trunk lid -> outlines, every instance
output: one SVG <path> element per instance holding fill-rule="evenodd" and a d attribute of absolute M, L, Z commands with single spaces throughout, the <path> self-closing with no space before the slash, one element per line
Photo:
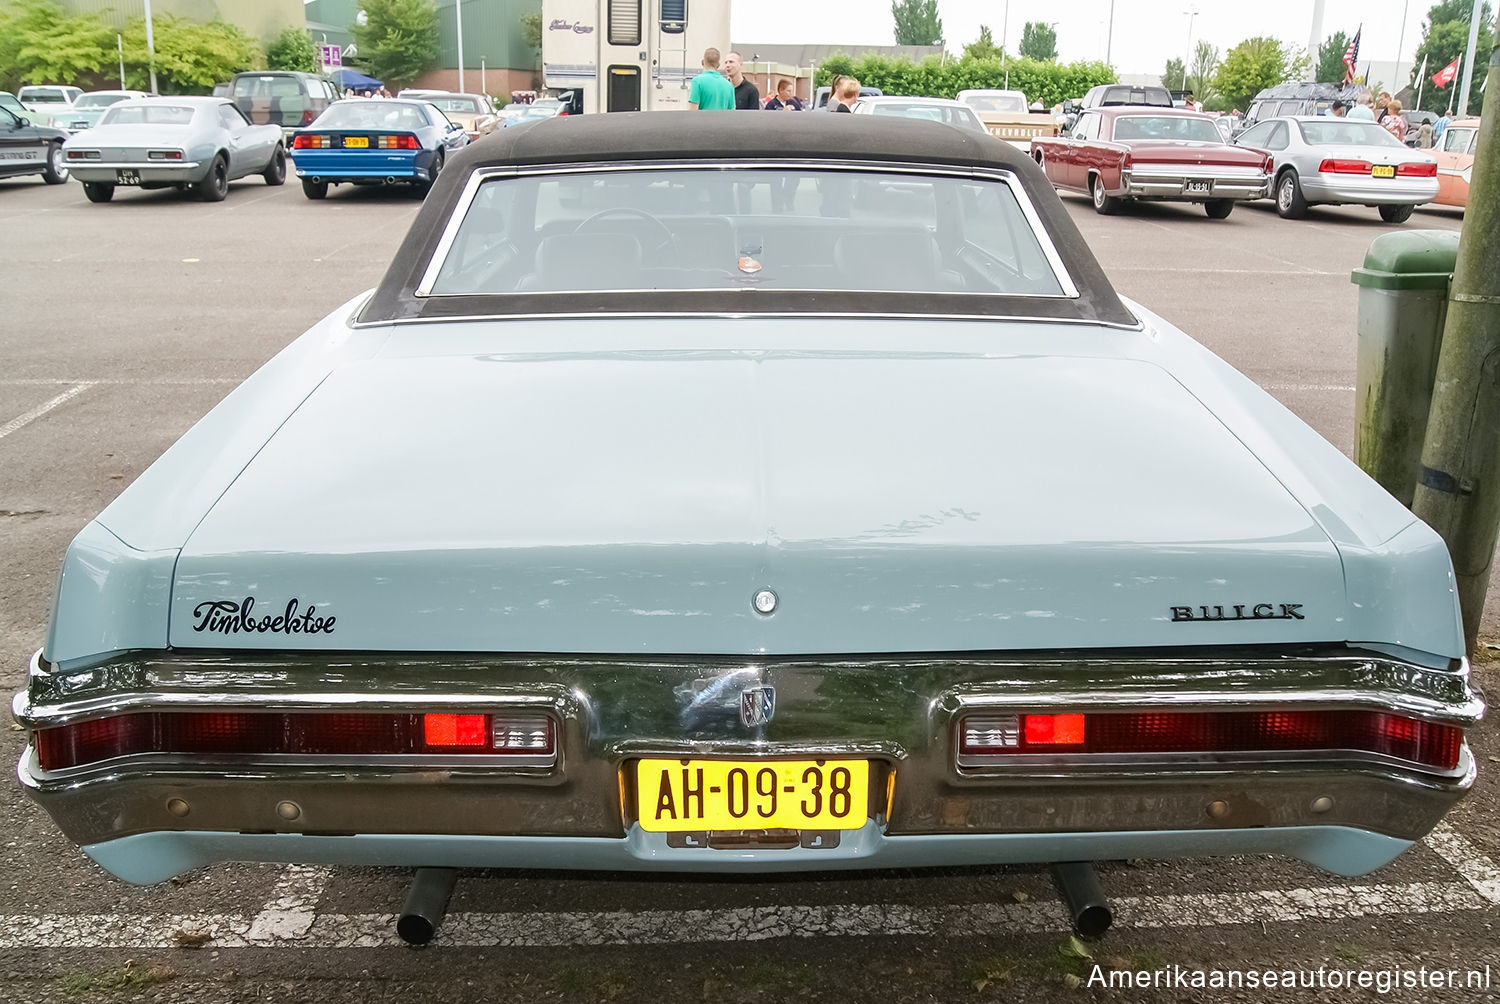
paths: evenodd
<path fill-rule="evenodd" d="M 170 643 L 183 647 L 670 653 L 811 654 L 1298 642 L 1342 638 L 1344 590 L 1339 553 L 1301 505 L 1204 406 L 1159 366 L 1130 358 L 708 351 L 372 359 L 340 368 L 292 415 L 209 512 L 183 548 L 175 571 Z M 757 613 L 751 600 L 763 588 L 778 594 L 775 613 Z"/>

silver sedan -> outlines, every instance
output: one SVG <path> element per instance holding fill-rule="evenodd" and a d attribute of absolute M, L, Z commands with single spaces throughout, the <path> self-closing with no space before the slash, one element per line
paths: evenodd
<path fill-rule="evenodd" d="M 210 202 L 226 198 L 229 180 L 258 174 L 271 186 L 285 183 L 286 161 L 280 126 L 252 125 L 232 102 L 222 98 L 178 96 L 125 100 L 109 107 L 96 126 L 72 136 L 64 145 L 65 162 L 92 202 L 109 202 L 118 186 L 150 188 L 178 187 Z"/>
<path fill-rule="evenodd" d="M 1276 118 L 1263 121 L 1237 136 L 1236 144 L 1269 152 L 1274 158 L 1272 191 L 1278 214 L 1285 218 L 1301 218 L 1309 206 L 1321 204 L 1350 204 L 1376 207 L 1385 222 L 1396 223 L 1407 221 L 1416 206 L 1433 200 L 1438 192 L 1436 160 L 1424 151 L 1409 149 L 1376 122 L 1326 116 Z"/>

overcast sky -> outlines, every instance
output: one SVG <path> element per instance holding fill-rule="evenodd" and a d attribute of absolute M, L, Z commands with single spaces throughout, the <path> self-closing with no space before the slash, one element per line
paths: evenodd
<path fill-rule="evenodd" d="M 1305 48 L 1312 26 L 1313 0 L 1258 0 L 1250 4 L 1218 0 L 1115 0 L 1112 61 L 1120 73 L 1160 73 L 1166 59 L 1188 52 L 1189 9 L 1200 11 L 1192 21 L 1192 41 L 1205 39 L 1224 52 L 1246 38 L 1267 33 Z M 811 43 L 892 44 L 894 40 L 889 0 L 859 0 L 837 3 L 798 0 L 740 0 L 731 6 L 733 43 Z M 1342 30 L 1352 36 L 1363 21 L 1360 61 L 1398 59 L 1409 59 L 1419 43 L 1429 0 L 1326 0 L 1321 38 Z M 1029 20 L 1055 21 L 1062 61 L 1105 59 L 1110 0 L 1010 0 L 1006 46 L 1012 54 L 1017 50 L 1023 25 Z M 998 44 L 1007 0 L 938 0 L 948 51 L 956 53 L 977 38 L 980 23 L 989 25 Z M 1400 39 L 1403 9 L 1406 8 L 1404 40 Z"/>

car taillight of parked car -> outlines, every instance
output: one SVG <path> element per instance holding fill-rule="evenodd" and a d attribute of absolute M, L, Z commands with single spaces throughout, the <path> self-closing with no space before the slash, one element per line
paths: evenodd
<path fill-rule="evenodd" d="M 1406 177 L 1437 177 L 1437 166 L 1435 162 L 1427 163 L 1409 163 L 1398 165 L 1396 172 L 1397 176 Z"/>
<path fill-rule="evenodd" d="M 1464 735 L 1461 727 L 1382 712 L 1359 710 L 1288 710 L 1177 712 L 1142 711 L 1050 714 L 986 712 L 966 716 L 960 724 L 957 756 L 960 766 L 993 766 L 1017 755 L 1034 754 L 1094 756 L 1132 754 L 1187 755 L 1340 754 L 1385 756 L 1445 772 L 1457 768 Z"/>
<path fill-rule="evenodd" d="M 331 147 L 331 137 L 324 135 L 303 134 L 293 137 L 293 149 L 323 149 Z"/>
<path fill-rule="evenodd" d="M 183 159 L 183 155 L 182 151 L 172 150 L 156 150 L 147 152 L 148 159 L 153 160 L 174 160 L 179 161 Z"/>
<path fill-rule="evenodd" d="M 397 134 L 395 135 L 385 135 L 378 137 L 378 148 L 385 149 L 416 150 L 421 147 L 415 135 L 409 134 Z"/>
<path fill-rule="evenodd" d="M 552 764 L 556 754 L 556 728 L 550 715 L 530 710 L 473 713 L 341 712 L 168 711 L 122 714 L 38 730 L 36 740 L 39 764 L 43 770 L 63 770 L 120 758 L 148 755 L 219 756 L 307 756 L 478 755 L 523 759 L 528 766 Z"/>
<path fill-rule="evenodd" d="M 1371 163 L 1366 161 L 1338 159 L 1329 158 L 1322 161 L 1318 169 L 1320 173 L 1349 174 L 1370 174 L 1372 169 Z"/>
<path fill-rule="evenodd" d="M 88 159 L 97 160 L 101 158 L 100 151 L 90 150 L 69 150 L 67 153 L 67 159 L 72 160 L 83 160 Z"/>
<path fill-rule="evenodd" d="M 312 109 L 305 109 L 301 118 L 301 125 L 305 126 L 311 124 L 317 117 L 317 113 Z"/>

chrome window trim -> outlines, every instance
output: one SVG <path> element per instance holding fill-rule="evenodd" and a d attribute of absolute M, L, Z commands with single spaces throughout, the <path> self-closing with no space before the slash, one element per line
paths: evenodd
<path fill-rule="evenodd" d="M 870 319 L 871 315 L 844 311 L 716 311 L 700 310 L 679 312 L 622 310 L 618 311 L 505 314 L 475 314 L 401 318 L 351 322 L 351 328 L 377 328 L 400 325 L 416 325 L 475 322 L 597 319 L 603 317 L 618 319 L 728 319 L 750 317 L 761 319 Z M 928 320 L 1017 323 L 1059 324 L 1131 331 L 1144 331 L 1144 323 L 1127 324 L 1090 319 L 1021 315 L 990 315 L 922 313 L 884 313 L 877 316 L 881 320 Z M 363 302 L 351 317 L 363 309 Z"/>
<path fill-rule="evenodd" d="M 673 161 L 622 163 L 603 162 L 558 166 L 489 168 L 475 171 L 469 176 L 413 295 L 419 298 L 460 295 L 494 296 L 502 293 L 460 294 L 434 294 L 432 290 L 480 186 L 491 179 L 554 175 L 614 173 L 629 171 L 669 171 L 688 170 L 711 171 L 774 170 L 792 169 L 948 177 L 961 179 L 998 181 L 1006 185 L 1016 200 L 1062 292 L 1058 294 L 1017 293 L 978 293 L 956 294 L 919 290 L 897 291 L 927 296 L 966 295 L 1051 299 L 1077 299 L 1080 293 L 1024 187 L 1013 171 L 1001 169 L 961 168 L 933 165 L 855 161 L 818 162 L 803 160 L 771 161 L 752 160 L 717 162 L 677 160 Z M 527 295 L 572 295 L 578 292 L 613 292 L 604 290 L 574 290 Z M 859 292 L 851 290 L 797 290 L 797 292 Z M 720 290 L 690 289 L 673 292 L 699 292 Z"/>

